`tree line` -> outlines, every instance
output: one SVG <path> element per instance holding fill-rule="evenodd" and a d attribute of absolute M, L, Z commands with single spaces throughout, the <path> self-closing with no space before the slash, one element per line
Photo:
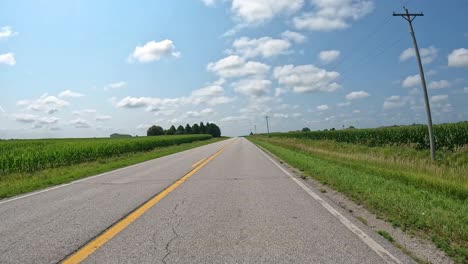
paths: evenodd
<path fill-rule="evenodd" d="M 194 134 L 209 134 L 215 137 L 221 137 L 221 130 L 216 124 L 212 123 L 206 123 L 206 125 L 202 122 L 199 124 L 195 124 L 191 126 L 188 123 L 184 128 L 181 124 L 176 128 L 173 124 L 169 129 L 165 130 L 160 126 L 154 125 L 148 128 L 147 132 L 147 136 L 170 135 Z"/>

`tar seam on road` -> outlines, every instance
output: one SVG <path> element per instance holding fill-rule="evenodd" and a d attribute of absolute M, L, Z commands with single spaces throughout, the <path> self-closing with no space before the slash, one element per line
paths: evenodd
<path fill-rule="evenodd" d="M 63 260 L 62 263 L 66 264 L 77 263 L 81 263 L 98 249 L 104 245 L 142 215 L 179 186 L 223 151 L 235 141 L 232 141 L 225 145 L 202 163 L 179 179 L 161 192 L 157 194 L 144 203 L 122 219 L 111 226 L 106 230 Z"/>
<path fill-rule="evenodd" d="M 393 264 L 403 264 L 382 246 L 377 242 L 366 234 L 365 232 L 355 225 L 343 215 L 335 209 L 318 195 L 309 188 L 280 165 L 256 145 L 254 144 L 260 152 L 283 172 L 291 179 L 296 183 L 313 198 L 318 202 L 331 214 L 335 217 L 346 227 L 353 233 L 370 248 L 380 256 L 386 263 Z"/>

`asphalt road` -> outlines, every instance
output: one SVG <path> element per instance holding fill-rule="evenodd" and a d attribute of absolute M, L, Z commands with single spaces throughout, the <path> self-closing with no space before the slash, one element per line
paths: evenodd
<path fill-rule="evenodd" d="M 0 263 L 55 263 L 77 255 L 81 248 L 91 241 L 105 240 L 84 259 L 84 263 L 414 263 L 411 259 L 330 201 L 320 196 L 318 192 L 301 180 L 291 176 L 289 172 L 247 140 L 236 138 L 186 151 L 36 193 L 0 201 Z M 105 230 L 111 231 L 114 224 L 127 221 L 128 215 L 142 209 L 141 205 L 158 195 L 157 200 L 124 228 L 116 232 L 108 241 L 102 238 Z M 176 182 L 184 176 L 185 181 Z"/>

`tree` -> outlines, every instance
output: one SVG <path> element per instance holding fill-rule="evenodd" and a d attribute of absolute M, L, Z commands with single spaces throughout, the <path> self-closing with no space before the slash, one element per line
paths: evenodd
<path fill-rule="evenodd" d="M 253 132 L 249 132 L 251 133 L 248 135 L 253 136 L 254 135 Z"/>
<path fill-rule="evenodd" d="M 147 131 L 147 136 L 154 136 L 163 135 L 164 133 L 164 132 L 163 128 L 159 126 L 154 125 L 150 127 Z"/>
<path fill-rule="evenodd" d="M 184 127 L 181 125 L 179 125 L 176 130 L 175 134 L 178 135 L 184 134 L 185 132 Z"/>
<path fill-rule="evenodd" d="M 221 136 L 221 132 L 219 127 L 215 124 L 211 123 L 207 123 L 206 128 L 206 132 L 207 134 L 211 134 L 214 137 L 219 137 Z"/>
<path fill-rule="evenodd" d="M 311 131 L 308 127 L 304 127 L 302 130 L 302 132 L 310 132 Z"/>
<path fill-rule="evenodd" d="M 335 128 L 331 128 L 330 131 L 335 131 Z"/>
<path fill-rule="evenodd" d="M 207 133 L 206 132 L 206 128 L 203 122 L 200 122 L 200 132 L 198 133 L 203 134 Z"/>
<path fill-rule="evenodd" d="M 194 124 L 192 127 L 192 133 L 195 134 L 200 134 L 200 128 L 198 124 Z"/>
<path fill-rule="evenodd" d="M 166 131 L 166 135 L 175 135 L 176 131 L 176 129 L 174 125 L 173 125 Z"/>
<path fill-rule="evenodd" d="M 188 124 L 186 124 L 185 129 L 185 134 L 192 134 L 193 133 L 192 130 L 191 126 Z"/>

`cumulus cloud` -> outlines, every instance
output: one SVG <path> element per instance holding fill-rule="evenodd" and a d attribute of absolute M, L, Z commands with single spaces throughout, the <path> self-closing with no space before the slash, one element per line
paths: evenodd
<path fill-rule="evenodd" d="M 257 24 L 267 22 L 271 20 L 274 17 L 281 14 L 290 14 L 295 12 L 302 8 L 304 0 L 232 0 L 231 10 L 242 22 L 250 24 Z"/>
<path fill-rule="evenodd" d="M 185 116 L 188 118 L 197 118 L 206 117 L 214 114 L 216 112 L 211 108 L 206 108 L 202 110 L 198 112 L 199 111 L 188 111 Z"/>
<path fill-rule="evenodd" d="M 420 85 L 421 80 L 419 75 L 417 73 L 416 75 L 412 75 L 405 78 L 402 83 L 403 87 L 408 88 Z"/>
<path fill-rule="evenodd" d="M 374 9 L 374 5 L 373 1 L 369 0 L 311 0 L 314 10 L 311 12 L 303 13 L 302 15 L 294 17 L 292 22 L 295 28 L 301 30 L 324 31 L 329 31 L 348 28 L 351 22 L 359 19 L 370 13 Z"/>
<path fill-rule="evenodd" d="M 217 1 L 215 0 L 202 0 L 203 3 L 207 6 L 213 6 L 215 5 Z"/>
<path fill-rule="evenodd" d="M 17 35 L 18 33 L 13 31 L 11 27 L 9 26 L 2 26 L 4 27 L 0 28 L 0 40 L 2 39 L 6 39 L 13 36 Z"/>
<path fill-rule="evenodd" d="M 228 78 L 241 77 L 251 75 L 255 75 L 260 76 L 265 74 L 270 70 L 270 66 L 259 62 L 251 61 L 247 61 L 243 58 L 236 55 L 231 55 L 220 60 L 216 62 L 212 62 L 207 65 L 207 70 L 216 74 L 223 78 Z"/>
<path fill-rule="evenodd" d="M 225 104 L 233 101 L 234 99 L 224 95 L 224 88 L 217 85 L 212 85 L 192 91 L 191 95 L 189 96 L 173 98 L 141 97 L 132 97 L 128 96 L 120 100 L 115 102 L 116 107 L 123 108 L 140 108 L 145 107 L 146 111 L 157 112 L 168 112 L 181 106 L 190 105 L 214 105 Z"/>
<path fill-rule="evenodd" d="M 286 93 L 287 92 L 286 89 L 280 88 L 276 88 L 275 91 L 275 96 L 277 97 L 281 96 L 281 95 Z"/>
<path fill-rule="evenodd" d="M 406 97 L 402 98 L 399 96 L 393 95 L 395 96 L 391 96 L 385 99 L 383 106 L 384 111 L 385 110 L 389 110 L 401 108 L 405 106 L 408 102 L 409 101 L 409 97 Z"/>
<path fill-rule="evenodd" d="M 428 86 L 429 89 L 442 89 L 447 88 L 451 86 L 451 83 L 449 81 L 445 80 L 441 80 L 437 81 L 431 81 Z"/>
<path fill-rule="evenodd" d="M 367 92 L 363 91 L 354 91 L 349 93 L 345 96 L 347 100 L 353 100 L 365 98 L 370 96 Z"/>
<path fill-rule="evenodd" d="M 127 87 L 127 83 L 123 81 L 121 81 L 119 82 L 111 83 L 105 86 L 104 89 L 104 90 L 108 90 L 117 89 L 125 88 Z"/>
<path fill-rule="evenodd" d="M 68 123 L 71 125 L 75 127 L 76 128 L 90 128 L 91 126 L 88 121 L 80 118 L 79 118 L 72 120 Z"/>
<path fill-rule="evenodd" d="M 4 54 L 0 54 L 0 64 L 4 64 L 12 66 L 16 64 L 16 60 L 14 54 L 15 53 L 6 53 Z"/>
<path fill-rule="evenodd" d="M 22 123 L 32 123 L 36 121 L 37 117 L 37 116 L 29 114 L 15 114 L 14 117 L 15 120 Z"/>
<path fill-rule="evenodd" d="M 241 37 L 233 42 L 234 53 L 239 55 L 245 58 L 250 58 L 260 56 L 266 58 L 288 53 L 288 49 L 290 48 L 291 44 L 288 40 L 280 39 L 274 39 L 270 37 L 263 37 L 256 39 L 251 39 L 247 37 Z"/>
<path fill-rule="evenodd" d="M 448 56 L 448 66 L 451 67 L 468 67 L 468 49 L 462 48 L 458 49 L 456 49 L 451 52 Z"/>
<path fill-rule="evenodd" d="M 274 77 L 278 80 L 279 84 L 291 89 L 297 93 L 329 92 L 331 92 L 341 87 L 336 81 L 340 75 L 338 72 L 331 71 L 327 71 L 313 65 L 301 65 L 297 66 L 291 65 L 284 65 L 286 66 L 275 67 L 274 72 Z"/>
<path fill-rule="evenodd" d="M 319 59 L 323 62 L 321 63 L 327 64 L 332 62 L 336 60 L 340 55 L 340 51 L 338 50 L 324 50 L 326 51 L 321 51 L 319 54 Z"/>
<path fill-rule="evenodd" d="M 326 104 L 322 104 L 324 105 L 320 105 L 315 108 L 319 111 L 324 111 L 329 109 L 329 106 Z"/>
<path fill-rule="evenodd" d="M 30 110 L 37 111 L 43 111 L 50 114 L 55 112 L 64 107 L 69 105 L 69 102 L 55 96 L 51 96 L 47 94 L 43 94 L 40 98 L 33 100 L 21 100 L 17 102 L 18 107 L 19 106 L 23 106 Z"/>
<path fill-rule="evenodd" d="M 40 126 L 47 125 L 52 125 L 57 123 L 60 119 L 56 117 L 41 117 L 37 119 L 37 121 Z"/>
<path fill-rule="evenodd" d="M 286 40 L 292 41 L 296 43 L 302 43 L 306 41 L 306 37 L 302 34 L 300 33 L 287 30 L 281 33 L 281 37 Z"/>
<path fill-rule="evenodd" d="M 245 79 L 238 82 L 234 83 L 233 84 L 234 90 L 238 93 L 249 96 L 253 96 L 256 97 L 266 95 L 270 90 L 271 85 L 271 81 L 270 80 L 258 79 Z"/>
<path fill-rule="evenodd" d="M 421 48 L 420 50 L 420 54 L 422 63 L 427 64 L 431 63 L 437 56 L 438 52 L 438 50 L 433 46 L 431 46 L 427 48 Z M 405 61 L 416 56 L 415 53 L 414 48 L 408 48 L 401 53 L 399 57 L 400 61 Z"/>
<path fill-rule="evenodd" d="M 153 41 L 148 42 L 142 46 L 137 46 L 133 52 L 129 57 L 129 62 L 133 62 L 136 61 L 142 63 L 147 63 L 151 62 L 158 61 L 164 56 L 180 57 L 180 52 L 175 50 L 175 46 L 171 40 L 166 39 L 159 42 Z"/>
<path fill-rule="evenodd" d="M 66 91 L 62 91 L 58 96 L 58 97 L 63 98 L 73 98 L 82 97 L 85 95 L 75 92 L 74 92 L 70 90 L 64 90 Z"/>

